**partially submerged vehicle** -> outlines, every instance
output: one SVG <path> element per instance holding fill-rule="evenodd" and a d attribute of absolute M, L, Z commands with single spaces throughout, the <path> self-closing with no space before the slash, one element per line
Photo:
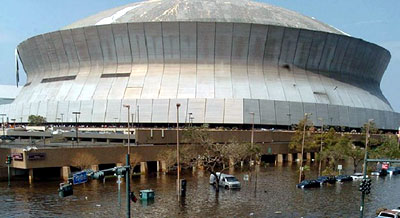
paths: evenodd
<path fill-rule="evenodd" d="M 219 181 L 218 185 L 225 188 L 226 189 L 239 189 L 241 188 L 241 184 L 238 180 L 237 178 L 232 175 L 226 174 L 222 174 L 219 172 L 218 172 L 215 174 L 219 177 Z M 210 175 L 209 183 L 213 185 L 217 185 L 217 179 L 215 175 L 213 174 Z"/>

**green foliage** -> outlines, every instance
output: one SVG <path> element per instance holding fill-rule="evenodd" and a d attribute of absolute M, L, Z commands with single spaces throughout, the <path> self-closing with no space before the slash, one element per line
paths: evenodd
<path fill-rule="evenodd" d="M 39 126 L 44 124 L 48 121 L 45 120 L 47 119 L 43 117 L 38 115 L 39 116 L 34 115 L 30 115 L 28 118 L 29 125 L 35 126 Z"/>
<path fill-rule="evenodd" d="M 400 151 L 398 145 L 398 140 L 397 136 L 393 135 L 385 135 L 384 138 L 383 143 L 379 146 L 372 150 L 371 151 L 369 156 L 373 158 L 395 159 L 400 159 Z"/>
<path fill-rule="evenodd" d="M 313 135 L 311 130 L 314 129 L 314 128 L 311 122 L 307 119 L 303 119 L 295 126 L 295 130 L 296 130 L 294 135 L 291 139 L 291 141 L 289 145 L 289 149 L 294 152 L 301 152 L 302 143 L 303 139 L 303 133 L 304 135 L 304 150 L 306 151 L 310 151 L 320 146 L 316 146 L 315 141 L 314 135 Z M 305 126 L 305 130 L 304 132 L 304 128 Z"/>

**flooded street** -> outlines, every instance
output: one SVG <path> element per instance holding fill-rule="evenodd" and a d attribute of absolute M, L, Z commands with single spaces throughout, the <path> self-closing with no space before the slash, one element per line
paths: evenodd
<path fill-rule="evenodd" d="M 349 182 L 341 184 L 328 185 L 318 188 L 304 190 L 296 188 L 297 180 L 297 164 L 289 166 L 285 165 L 270 167 L 261 166 L 257 175 L 257 188 L 255 192 L 254 173 L 238 170 L 232 173 L 242 182 L 242 189 L 237 191 L 221 189 L 220 193 L 216 195 L 214 188 L 208 184 L 209 174 L 205 172 L 199 171 L 195 174 L 187 173 L 183 177 L 187 179 L 187 197 L 178 204 L 175 189 L 175 176 L 159 173 L 152 176 L 133 176 L 132 189 L 138 197 L 138 191 L 142 189 L 154 189 L 156 196 L 154 203 L 147 204 L 142 202 L 132 203 L 132 217 L 139 217 L 355 217 L 359 216 L 360 193 L 358 189 L 359 182 Z M 122 206 L 118 206 L 117 188 L 116 179 L 107 179 L 105 184 L 99 181 L 91 181 L 86 184 L 74 186 L 74 196 L 59 199 L 57 190 L 59 182 L 37 182 L 31 185 L 23 181 L 13 181 L 10 190 L 5 182 L 0 182 L 0 217 L 112 217 L 125 216 L 125 182 L 121 186 Z M 381 207 L 394 208 L 400 206 L 400 175 L 383 178 L 372 178 L 372 190 L 370 195 L 366 197 L 366 217 L 374 217 L 376 209 Z M 317 165 L 312 165 L 311 170 L 308 174 L 316 178 L 317 170 Z M 251 181 L 247 182 L 242 180 L 245 174 L 253 175 Z"/>

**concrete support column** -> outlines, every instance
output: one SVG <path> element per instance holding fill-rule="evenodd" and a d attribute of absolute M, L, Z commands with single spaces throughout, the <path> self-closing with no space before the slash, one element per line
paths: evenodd
<path fill-rule="evenodd" d="M 99 166 L 97 165 L 91 165 L 91 169 L 96 172 L 97 171 L 99 171 Z"/>
<path fill-rule="evenodd" d="M 96 139 L 94 138 L 91 139 L 92 144 L 95 144 L 96 143 Z"/>
<path fill-rule="evenodd" d="M 288 162 L 293 162 L 293 154 L 289 153 L 288 154 Z"/>
<path fill-rule="evenodd" d="M 161 166 L 161 171 L 163 172 L 167 172 L 167 165 L 165 161 L 160 161 L 160 166 L 161 164 L 160 168 Z"/>
<path fill-rule="evenodd" d="M 277 157 L 277 162 L 279 163 L 283 163 L 283 154 L 278 154 Z"/>
<path fill-rule="evenodd" d="M 306 155 L 307 161 L 311 161 L 311 153 L 309 152 L 306 153 L 307 157 Z"/>
<path fill-rule="evenodd" d="M 124 166 L 124 163 L 116 163 L 116 167 L 120 167 Z"/>
<path fill-rule="evenodd" d="M 140 162 L 140 170 L 141 174 L 146 174 L 148 170 L 147 166 L 147 162 Z"/>
<path fill-rule="evenodd" d="M 34 180 L 34 178 L 33 169 L 29 169 L 29 184 L 32 184 Z"/>
<path fill-rule="evenodd" d="M 71 173 L 70 166 L 63 166 L 61 169 L 61 174 L 60 172 L 61 179 L 65 180 L 63 181 L 68 181 L 68 179 Z"/>
<path fill-rule="evenodd" d="M 106 139 L 106 143 L 109 144 L 111 143 L 111 140 L 110 139 Z"/>
<path fill-rule="evenodd" d="M 301 153 L 297 153 L 297 158 L 300 162 L 303 158 Z"/>

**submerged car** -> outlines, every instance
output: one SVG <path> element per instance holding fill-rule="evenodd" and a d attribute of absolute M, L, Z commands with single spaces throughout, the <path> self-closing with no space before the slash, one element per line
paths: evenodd
<path fill-rule="evenodd" d="M 387 170 L 383 169 L 380 169 L 382 170 L 372 172 L 371 175 L 374 176 L 378 176 L 382 177 L 387 175 L 388 174 Z"/>
<path fill-rule="evenodd" d="M 354 179 L 350 176 L 348 175 L 339 175 L 337 176 L 336 177 L 336 181 L 340 182 L 351 181 Z"/>
<path fill-rule="evenodd" d="M 352 179 L 355 180 L 362 180 L 364 176 L 363 177 L 363 173 L 353 173 L 355 174 L 351 175 Z M 368 178 L 368 175 L 366 175 L 366 178 Z"/>
<path fill-rule="evenodd" d="M 302 182 L 296 185 L 299 188 L 313 188 L 320 187 L 320 182 L 319 182 L 316 180 L 303 180 Z"/>
<path fill-rule="evenodd" d="M 219 183 L 218 185 L 225 188 L 226 189 L 239 189 L 241 188 L 241 184 L 238 180 L 237 178 L 232 175 L 224 174 L 220 174 L 222 173 L 218 172 L 216 173 L 219 178 Z M 211 174 L 210 176 L 209 183 L 213 185 L 216 185 L 217 181 L 216 183 L 217 180 L 214 174 Z"/>
<path fill-rule="evenodd" d="M 319 183 L 320 182 L 321 185 L 326 183 L 333 184 L 336 182 L 336 178 L 333 176 L 321 176 L 316 179 Z"/>
<path fill-rule="evenodd" d="M 400 174 L 400 167 L 389 167 L 387 171 L 388 174 L 391 175 L 395 175 Z"/>
<path fill-rule="evenodd" d="M 384 210 L 383 212 L 382 210 L 376 218 L 400 218 L 400 214 L 399 210 Z"/>

